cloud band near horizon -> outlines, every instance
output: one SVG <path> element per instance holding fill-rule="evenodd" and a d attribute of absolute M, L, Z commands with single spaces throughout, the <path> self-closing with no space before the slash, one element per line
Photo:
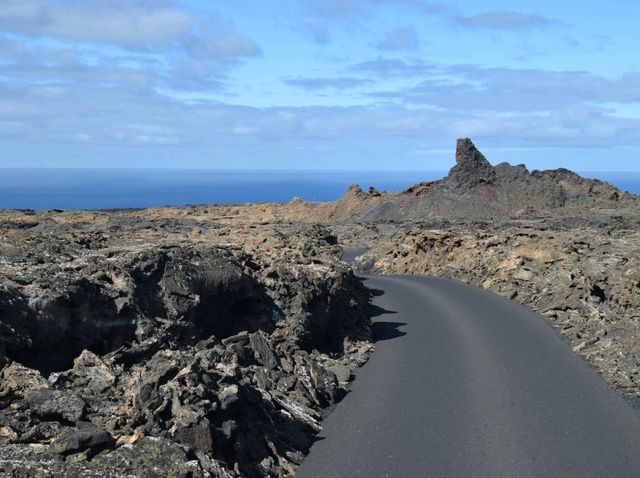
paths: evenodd
<path fill-rule="evenodd" d="M 418 0 L 374 0 L 278 1 L 279 8 L 255 2 L 251 14 L 230 3 L 212 7 L 207 1 L 110 1 L 6 0 L 0 12 L 0 143 L 6 147 L 0 166 L 35 165 L 102 166 L 108 150 L 112 166 L 152 167 L 174 153 L 176 166 L 224 168 L 236 165 L 258 169 L 313 166 L 322 168 L 443 169 L 448 160 L 444 152 L 458 136 L 469 136 L 490 149 L 517 153 L 534 167 L 556 165 L 579 169 L 581 159 L 596 164 L 595 152 L 614 151 L 602 164 L 616 170 L 640 170 L 635 158 L 640 150 L 640 67 L 619 47 L 639 34 L 621 18 L 617 32 L 598 29 L 579 15 L 568 18 L 569 10 L 545 1 L 533 12 L 514 11 L 495 1 L 476 11 Z M 55 158 L 41 158 L 38 145 L 57 145 Z"/>

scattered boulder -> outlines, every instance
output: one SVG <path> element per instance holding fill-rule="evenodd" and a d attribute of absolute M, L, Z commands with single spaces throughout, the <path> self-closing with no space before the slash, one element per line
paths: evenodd
<path fill-rule="evenodd" d="M 173 436 L 176 441 L 190 448 L 200 451 L 209 455 L 212 455 L 214 448 L 214 444 L 209 420 L 203 417 L 199 422 L 185 426 L 178 426 L 173 435 Z"/>
<path fill-rule="evenodd" d="M 257 361 L 268 369 L 272 369 L 277 366 L 278 362 L 266 335 L 262 333 L 255 333 L 250 335 L 250 345 L 254 353 L 254 356 Z"/>
<path fill-rule="evenodd" d="M 67 423 L 74 424 L 81 420 L 85 416 L 86 403 L 82 398 L 75 394 L 66 393 L 62 391 L 44 388 L 28 394 L 21 402 L 21 406 L 27 409 L 41 420 L 46 421 L 62 421 Z"/>
<path fill-rule="evenodd" d="M 52 442 L 51 448 L 54 452 L 65 455 L 82 452 L 86 452 L 92 455 L 104 449 L 111 448 L 115 443 L 113 437 L 105 430 L 90 423 L 78 423 L 78 427 L 68 430 L 58 437 Z"/>

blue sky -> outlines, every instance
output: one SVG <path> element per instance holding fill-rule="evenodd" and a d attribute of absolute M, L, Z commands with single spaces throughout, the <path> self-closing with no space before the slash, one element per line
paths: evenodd
<path fill-rule="evenodd" d="M 601 0 L 432 2 L 415 0 L 0 0 L 0 167 L 135 167 L 239 169 L 362 169 L 443 170 L 451 166 L 456 137 L 470 136 L 494 164 L 505 160 L 535 168 L 567 167 L 583 171 L 640 171 L 640 28 L 640 3 L 627 0 L 604 4 Z"/>

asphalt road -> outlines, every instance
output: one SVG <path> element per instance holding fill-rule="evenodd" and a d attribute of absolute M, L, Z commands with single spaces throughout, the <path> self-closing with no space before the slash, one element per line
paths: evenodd
<path fill-rule="evenodd" d="M 359 371 L 351 391 L 324 423 L 324 429 L 296 476 L 306 478 L 391 477 L 395 478 L 446 477 L 640 477 L 640 415 L 598 377 L 540 316 L 513 302 L 461 283 L 428 277 L 378 276 L 367 279 L 367 286 L 380 292 L 373 302 L 379 309 L 373 325 L 377 343 L 372 359 Z"/>

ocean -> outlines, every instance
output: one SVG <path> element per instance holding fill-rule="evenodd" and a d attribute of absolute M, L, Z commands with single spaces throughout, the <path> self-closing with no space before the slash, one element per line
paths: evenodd
<path fill-rule="evenodd" d="M 329 201 L 338 199 L 350 185 L 355 183 L 366 189 L 370 186 L 386 191 L 399 191 L 417 182 L 438 179 L 446 175 L 446 171 L 401 171 L 397 172 L 369 171 L 227 171 L 193 170 L 22 169 L 4 168 L 0 170 L 0 209 L 92 209 L 135 208 L 170 205 L 251 203 L 256 202 L 287 202 L 296 196 L 309 201 Z M 640 194 L 640 173 L 591 173 L 583 175 L 605 180 L 626 191 Z"/>

